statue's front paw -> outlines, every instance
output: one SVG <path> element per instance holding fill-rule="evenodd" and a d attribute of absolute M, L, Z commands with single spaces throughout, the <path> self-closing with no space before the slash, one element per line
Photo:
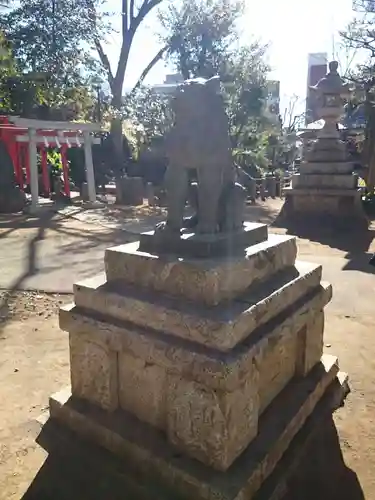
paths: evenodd
<path fill-rule="evenodd" d="M 155 227 L 155 235 L 158 236 L 167 237 L 165 238 L 174 237 L 179 237 L 180 235 L 180 230 L 175 229 L 172 227 L 166 222 L 160 222 L 162 223 L 158 223 Z"/>
<path fill-rule="evenodd" d="M 155 233 L 161 233 L 166 231 L 167 225 L 165 221 L 158 223 L 155 227 Z"/>

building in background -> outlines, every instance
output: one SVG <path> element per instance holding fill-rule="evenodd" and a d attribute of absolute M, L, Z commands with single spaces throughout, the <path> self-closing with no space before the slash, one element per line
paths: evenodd
<path fill-rule="evenodd" d="M 178 73 L 174 74 L 167 74 L 164 83 L 160 84 L 155 84 L 152 86 L 152 90 L 156 93 L 161 94 L 173 94 L 176 88 L 176 86 L 184 81 L 183 76 Z"/>
<path fill-rule="evenodd" d="M 308 70 L 307 83 L 306 106 L 306 125 L 315 121 L 318 120 L 316 95 L 309 87 L 316 85 L 320 79 L 321 79 L 326 75 L 327 71 L 327 53 L 310 53 L 308 56 Z"/>

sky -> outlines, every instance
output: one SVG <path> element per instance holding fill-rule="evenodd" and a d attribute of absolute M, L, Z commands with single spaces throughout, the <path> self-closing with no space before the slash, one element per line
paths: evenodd
<path fill-rule="evenodd" d="M 337 32 L 345 27 L 352 17 L 352 0 L 246 0 L 246 11 L 239 27 L 244 42 L 259 39 L 269 45 L 268 61 L 272 69 L 270 77 L 281 81 L 281 109 L 287 106 L 292 95 L 300 96 L 302 104 L 306 93 L 307 79 L 307 60 L 309 52 L 327 52 L 329 60 L 333 58 L 333 52 L 340 52 L 340 38 Z M 159 45 L 157 33 L 159 28 L 155 11 L 148 19 L 146 25 L 141 28 L 135 39 L 130 58 L 125 84 L 126 89 L 133 86 L 143 69 L 157 52 Z M 162 83 L 167 73 L 173 72 L 173 68 L 167 68 L 162 61 L 150 73 L 145 83 Z M 116 64 L 120 42 L 120 35 L 112 34 L 107 48 L 111 63 Z M 346 57 L 342 52 L 339 58 L 343 65 Z M 112 5 L 118 4 L 118 0 L 109 0 Z"/>

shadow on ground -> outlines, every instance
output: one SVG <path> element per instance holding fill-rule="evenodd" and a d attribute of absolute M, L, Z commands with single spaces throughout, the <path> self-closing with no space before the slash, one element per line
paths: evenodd
<path fill-rule="evenodd" d="M 83 500 L 121 500 L 176 500 L 180 498 L 155 482 L 151 484 L 141 479 L 137 471 L 126 469 L 124 463 L 106 451 L 79 439 L 70 431 L 49 419 L 38 438 L 38 443 L 49 452 L 49 456 L 21 500 L 70 500 L 76 498 Z M 356 474 L 345 465 L 335 425 L 331 416 L 322 422 L 319 432 L 304 453 L 304 457 L 298 469 L 288 484 L 288 492 L 283 500 L 364 500 L 364 495 Z"/>
<path fill-rule="evenodd" d="M 365 500 L 364 494 L 356 473 L 345 465 L 336 428 L 331 416 L 324 423 L 320 431 L 314 438 L 314 443 L 307 451 L 294 477 L 289 483 L 289 491 L 283 500 Z"/>
<path fill-rule="evenodd" d="M 66 261 L 62 264 L 61 256 L 68 255 L 76 256 L 82 253 L 82 259 L 86 262 L 86 267 L 90 267 L 92 261 L 92 269 L 96 269 L 97 257 L 90 255 L 90 250 L 97 248 L 104 248 L 132 241 L 136 238 L 121 230 L 110 228 L 97 232 L 85 231 L 67 226 L 66 223 L 70 216 L 63 216 L 52 211 L 41 212 L 40 217 L 35 217 L 23 215 L 0 217 L 0 229 L 7 229 L 0 233 L 0 239 L 6 239 L 15 231 L 21 229 L 33 229 L 32 236 L 22 240 L 22 244 L 25 248 L 25 261 L 22 265 L 21 271 L 14 281 L 8 286 L 0 301 L 1 330 L 7 320 L 10 303 L 15 299 L 15 292 L 25 289 L 25 281 L 32 277 L 52 272 L 66 267 Z M 51 266 L 43 263 L 41 242 L 48 240 L 49 236 L 59 235 L 59 241 L 53 253 Z M 66 272 L 72 272 L 76 264 L 73 258 Z M 94 273 L 90 271 L 86 276 L 90 276 Z"/>
<path fill-rule="evenodd" d="M 321 224 L 315 221 L 287 221 L 285 217 L 275 218 L 272 226 L 278 228 L 284 228 L 287 234 L 336 249 L 347 253 L 344 257 L 348 261 L 342 270 L 351 271 L 358 271 L 371 274 L 375 274 L 375 268 L 369 265 L 370 258 L 374 252 L 371 251 L 374 247 L 375 234 L 374 221 L 370 221 L 370 224 L 368 228 L 363 225 L 347 224 L 345 222 L 339 226 L 332 222 L 323 220 Z"/>

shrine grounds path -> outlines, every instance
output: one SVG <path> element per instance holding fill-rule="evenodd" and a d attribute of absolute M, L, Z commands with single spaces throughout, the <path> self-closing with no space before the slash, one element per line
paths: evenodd
<path fill-rule="evenodd" d="M 0 216 L 0 500 L 65 500 L 69 499 L 88 500 L 140 499 L 141 495 L 125 492 L 126 484 L 117 478 L 109 481 L 102 457 L 98 455 L 89 471 L 81 463 L 76 442 L 73 452 L 65 442 L 64 457 L 58 457 L 50 450 L 49 455 L 35 440 L 40 428 L 34 420 L 48 407 L 48 395 L 69 384 L 68 335 L 58 330 L 57 313 L 60 304 L 73 300 L 70 294 L 75 281 L 103 271 L 104 248 L 136 239 L 136 233 L 151 228 L 162 216 L 161 211 L 150 213 L 146 209 L 135 212 L 103 211 L 73 213 L 70 209 L 58 214 L 51 214 L 35 219 L 18 216 L 10 218 Z M 337 411 L 332 422 L 328 423 L 305 464 L 306 476 L 297 477 L 290 500 L 315 499 L 344 500 L 375 499 L 375 270 L 368 266 L 369 257 L 375 250 L 375 224 L 367 234 L 344 234 L 339 236 L 308 227 L 310 233 L 298 236 L 299 259 L 323 264 L 323 278 L 333 284 L 334 298 L 326 310 L 325 351 L 339 356 L 341 368 L 349 373 L 351 392 L 344 407 Z M 248 208 L 249 219 L 271 223 L 277 215 L 282 203 L 279 199 Z M 271 227 L 270 232 L 286 233 L 285 227 Z"/>

